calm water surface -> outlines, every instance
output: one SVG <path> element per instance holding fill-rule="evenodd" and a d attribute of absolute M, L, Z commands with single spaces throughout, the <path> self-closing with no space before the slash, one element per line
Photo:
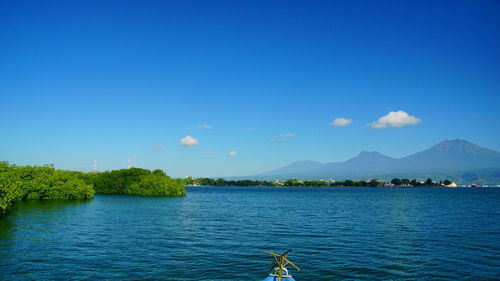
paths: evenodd
<path fill-rule="evenodd" d="M 471 189 L 307 188 L 216 188 L 191 187 L 187 196 L 180 198 L 157 198 L 97 195 L 92 201 L 72 202 L 56 201 L 40 202 L 36 201 L 17 204 L 12 213 L 0 220 L 0 280 L 251 280 L 262 280 L 266 275 L 271 260 L 261 250 L 283 251 L 290 248 L 294 249 L 290 257 L 303 271 L 291 271 L 297 280 L 496 280 L 500 280 L 500 189 L 486 188 Z"/>

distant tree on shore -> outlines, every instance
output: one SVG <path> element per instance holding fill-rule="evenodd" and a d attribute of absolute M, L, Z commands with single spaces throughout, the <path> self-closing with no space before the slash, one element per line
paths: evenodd
<path fill-rule="evenodd" d="M 402 182 L 399 178 L 395 178 L 391 180 L 391 183 L 394 185 L 399 186 L 403 183 Z"/>
<path fill-rule="evenodd" d="M 422 184 L 415 179 L 413 179 L 410 183 L 410 185 L 415 186 L 421 186 Z"/>

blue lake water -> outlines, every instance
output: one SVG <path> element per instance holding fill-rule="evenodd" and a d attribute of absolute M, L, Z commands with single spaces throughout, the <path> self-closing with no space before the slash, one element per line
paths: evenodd
<path fill-rule="evenodd" d="M 262 280 L 267 274 L 272 259 L 261 251 L 281 251 L 295 249 L 288 257 L 300 267 L 302 271 L 290 270 L 297 281 L 327 280 L 500 280 L 500 189 L 488 188 L 467 189 L 413 188 L 220 188 L 190 187 L 187 196 L 175 198 L 160 198 L 96 195 L 93 200 L 79 202 L 57 201 L 31 201 L 17 204 L 9 216 L 0 219 L 0 280 L 257 280 Z"/>

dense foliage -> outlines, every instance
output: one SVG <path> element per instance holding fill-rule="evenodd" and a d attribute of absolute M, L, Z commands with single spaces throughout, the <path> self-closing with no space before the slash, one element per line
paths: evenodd
<path fill-rule="evenodd" d="M 5 213 L 14 201 L 26 199 L 37 199 L 41 200 L 50 199 L 87 199 L 92 198 L 95 192 L 90 184 L 86 183 L 82 177 L 82 173 L 62 170 L 56 170 L 51 166 L 22 166 L 10 165 L 6 162 L 0 162 L 0 213 Z"/>
<path fill-rule="evenodd" d="M 100 173 L 87 173 L 54 169 L 52 166 L 22 166 L 10 165 L 6 162 L 0 162 L 0 214 L 5 212 L 15 201 L 26 199 L 44 200 L 49 199 L 91 199 L 95 193 L 152 196 L 178 196 L 185 195 L 186 191 L 182 180 L 171 179 L 161 170 L 152 171 L 136 168 L 126 169 Z"/>
<path fill-rule="evenodd" d="M 88 178 L 87 181 L 93 184 L 96 193 L 111 194 L 139 195 L 146 196 L 181 196 L 186 194 L 183 181 L 170 178 L 161 170 L 156 170 L 152 171 L 139 168 L 131 168 L 92 174 L 87 174 Z"/>

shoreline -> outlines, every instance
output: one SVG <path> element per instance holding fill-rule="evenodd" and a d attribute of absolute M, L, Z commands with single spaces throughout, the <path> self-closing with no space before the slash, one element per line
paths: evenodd
<path fill-rule="evenodd" d="M 431 186 L 433 185 L 425 186 L 367 186 L 284 186 L 286 185 L 280 186 L 267 186 L 263 185 L 259 186 L 258 185 L 254 186 L 248 186 L 226 185 L 221 186 L 219 185 L 185 185 L 185 187 L 227 187 L 250 188 L 254 187 L 257 188 L 371 188 L 375 189 L 380 188 L 404 188 L 408 189 L 413 188 L 438 188 L 447 189 L 466 188 L 470 189 L 481 188 L 500 188 L 500 185 L 493 185 L 475 186 L 473 187 L 469 185 L 465 186 L 450 187 L 444 186 Z"/>

